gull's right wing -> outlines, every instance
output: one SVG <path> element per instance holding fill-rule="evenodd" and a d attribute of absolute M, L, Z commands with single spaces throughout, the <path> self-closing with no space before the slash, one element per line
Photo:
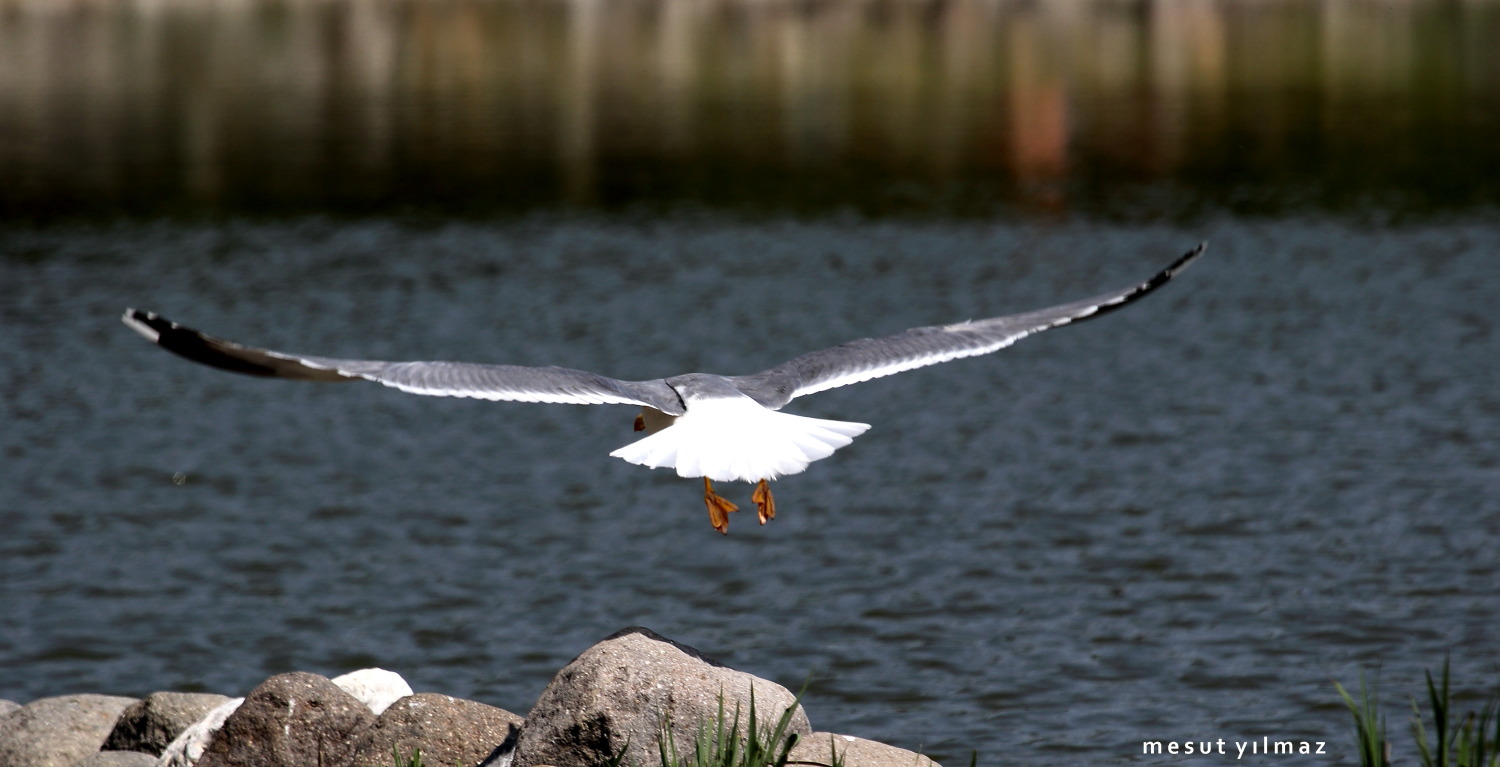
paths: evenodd
<path fill-rule="evenodd" d="M 1171 280 L 1204 252 L 1206 243 L 1197 246 L 1143 283 L 1089 298 L 1028 312 L 942 326 L 917 327 L 888 337 L 862 339 L 803 355 L 760 373 L 731 379 L 740 390 L 765 406 L 776 410 L 796 397 L 961 358 L 993 353 L 1035 333 L 1103 315 L 1138 300 Z"/>

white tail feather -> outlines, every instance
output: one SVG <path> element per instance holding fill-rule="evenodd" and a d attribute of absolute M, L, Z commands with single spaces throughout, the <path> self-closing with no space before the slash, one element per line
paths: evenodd
<path fill-rule="evenodd" d="M 670 426 L 612 452 L 610 456 L 652 468 L 671 467 L 682 477 L 707 477 L 716 481 L 756 481 L 799 473 L 812 462 L 827 457 L 870 428 L 867 424 L 811 418 L 768 410 L 746 397 L 697 400 Z"/>

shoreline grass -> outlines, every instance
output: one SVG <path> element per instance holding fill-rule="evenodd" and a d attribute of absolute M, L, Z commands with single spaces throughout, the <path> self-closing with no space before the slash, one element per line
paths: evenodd
<path fill-rule="evenodd" d="M 1449 659 L 1445 658 L 1439 683 L 1430 670 L 1425 671 L 1428 712 L 1433 729 L 1429 738 L 1428 720 L 1414 695 L 1411 700 L 1412 715 L 1410 728 L 1422 767 L 1500 767 L 1500 690 L 1490 694 L 1479 711 L 1470 710 L 1461 716 L 1455 716 Z M 1362 671 L 1357 699 L 1335 680 L 1334 685 L 1354 720 L 1356 740 L 1361 767 L 1391 767 L 1391 745 L 1384 718 L 1380 715 L 1378 689 L 1368 688 Z"/>
<path fill-rule="evenodd" d="M 727 718 L 722 693 L 719 698 L 717 714 L 710 723 L 699 722 L 690 752 L 684 753 L 679 750 L 672 730 L 670 717 L 664 719 L 658 740 L 661 767 L 786 767 L 791 750 L 799 742 L 799 736 L 788 729 L 800 702 L 801 694 L 784 711 L 774 726 L 763 726 L 758 722 L 754 691 L 752 686 L 744 735 L 739 736 L 741 716 L 739 705 L 735 705 L 732 722 Z M 835 753 L 830 767 L 843 767 L 843 760 Z"/>

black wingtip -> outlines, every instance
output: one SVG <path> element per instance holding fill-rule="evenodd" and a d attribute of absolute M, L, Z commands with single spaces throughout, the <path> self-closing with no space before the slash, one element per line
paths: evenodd
<path fill-rule="evenodd" d="M 1179 273 L 1190 265 L 1205 252 L 1207 245 L 1206 241 L 1199 244 L 1146 281 L 1129 290 L 1112 297 L 1098 304 L 1086 317 L 1097 317 L 1119 309 L 1144 297 L 1169 282 Z M 1081 316 L 1072 318 L 1071 322 L 1085 318 Z"/>
<path fill-rule="evenodd" d="M 1184 269 L 1201 256 L 1206 250 L 1208 244 L 1207 241 L 1202 241 L 1194 248 L 1179 258 L 1163 271 L 1163 275 L 1169 279 Z"/>
<path fill-rule="evenodd" d="M 1148 293 L 1169 281 L 1199 258 L 1206 251 L 1207 241 L 1199 243 L 1196 247 L 1177 259 L 1171 264 L 1137 289 L 1130 298 L 1136 298 Z"/>
<path fill-rule="evenodd" d="M 127 308 L 121 318 L 122 322 L 150 341 L 165 349 L 195 362 L 228 371 L 262 377 L 275 377 L 278 371 L 269 366 L 247 358 L 241 348 L 171 321 L 153 312 Z"/>
<path fill-rule="evenodd" d="M 247 347 L 214 337 L 171 321 L 152 312 L 127 308 L 121 318 L 126 325 L 162 348 L 195 362 L 227 371 L 254 376 L 314 381 L 337 382 L 358 380 L 357 376 L 344 375 L 336 370 L 310 365 L 295 357 L 257 348 Z"/>
<path fill-rule="evenodd" d="M 127 308 L 121 318 L 122 322 L 141 335 L 154 343 L 159 343 L 161 329 L 160 324 L 166 322 L 153 313 L 137 310 L 133 308 Z M 169 327 L 171 323 L 166 323 Z"/>

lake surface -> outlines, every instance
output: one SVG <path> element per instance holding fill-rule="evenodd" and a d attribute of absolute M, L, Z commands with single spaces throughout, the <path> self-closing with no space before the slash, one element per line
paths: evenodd
<path fill-rule="evenodd" d="M 1465 704 L 1494 689 L 1500 669 L 1500 347 L 1494 309 L 1500 294 L 1495 4 L 900 3 L 708 5 L 463 2 L 421 3 L 19 5 L 0 14 L 0 634 L 0 698 L 194 689 L 240 695 L 272 673 L 387 667 L 422 689 L 482 701 L 524 714 L 559 667 L 616 629 L 640 624 L 805 694 L 813 726 L 923 750 L 946 764 L 1158 763 L 1224 764 L 1225 759 L 1142 756 L 1143 740 L 1324 741 L 1327 755 L 1277 758 L 1276 764 L 1353 763 L 1353 731 L 1332 684 L 1378 673 L 1399 760 L 1415 757 L 1403 727 L 1423 676 L 1449 656 Z M 875 425 L 849 447 L 776 485 L 779 518 L 764 528 L 737 514 L 726 538 L 709 528 L 698 483 L 607 457 L 632 439 L 633 408 L 551 406 L 414 397 L 379 386 L 262 381 L 198 367 L 151 347 L 117 321 L 125 306 L 145 308 L 236 341 L 328 356 L 567 365 L 632 379 L 695 371 L 746 373 L 852 338 L 1045 306 L 1138 282 L 1203 239 L 1210 253 L 1157 296 L 1095 322 L 1045 333 L 1002 352 L 797 399 L 788 411 Z M 748 508 L 748 485 L 725 493 Z"/>
<path fill-rule="evenodd" d="M 1396 707 L 1450 651 L 1459 681 L 1492 684 L 1500 619 L 1499 368 L 1492 305 L 1500 290 L 1493 224 L 1375 229 L 1302 221 L 1209 221 L 1193 228 L 725 221 L 691 216 L 645 223 L 556 218 L 424 228 L 375 223 L 81 226 L 5 237 L 3 313 L 4 481 L 0 483 L 0 648 L 6 697 L 200 688 L 237 694 L 274 672 L 384 666 L 427 688 L 524 712 L 555 671 L 591 643 L 625 625 L 642 624 L 794 688 L 811 676 L 807 704 L 815 726 L 882 740 L 960 763 L 972 748 L 997 764 L 1128 759 L 1145 739 L 1281 737 L 1330 741 L 1348 759 L 1348 727 L 1330 682 L 1377 670 Z M 635 378 L 693 370 L 747 372 L 860 335 L 1017 310 L 1090 294 L 1142 278 L 1203 236 L 1211 253 L 1160 295 L 1117 315 L 1032 338 L 997 356 L 939 366 L 795 401 L 792 412 L 874 423 L 851 447 L 776 485 L 781 515 L 764 529 L 739 515 L 726 538 L 709 529 L 698 484 L 606 457 L 631 439 L 631 408 L 499 404 L 415 397 L 372 385 L 317 385 L 249 379 L 198 367 L 151 347 L 115 321 L 124 305 L 146 306 L 234 339 L 332 355 L 567 364 Z"/>

